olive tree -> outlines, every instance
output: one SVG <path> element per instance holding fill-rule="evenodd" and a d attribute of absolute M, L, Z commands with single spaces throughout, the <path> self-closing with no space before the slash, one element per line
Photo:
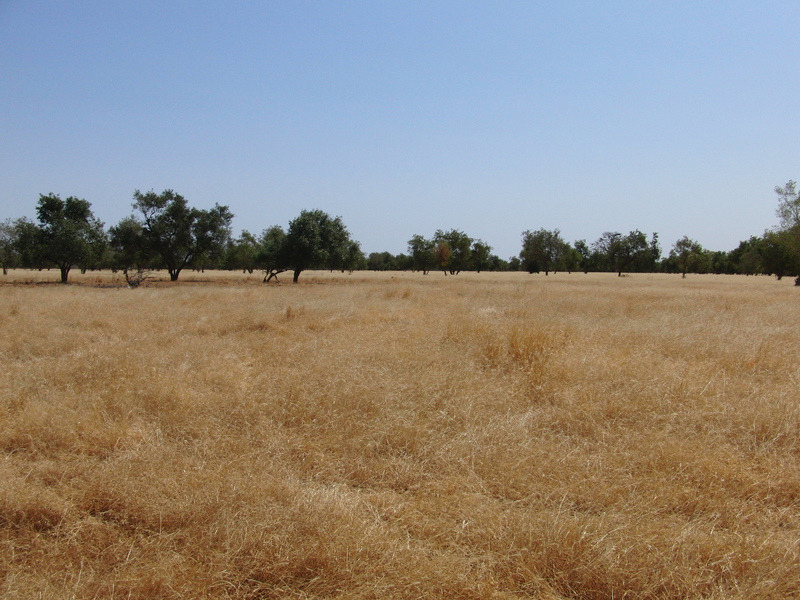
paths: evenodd
<path fill-rule="evenodd" d="M 671 250 L 669 255 L 669 259 L 674 262 L 682 276 L 682 279 L 686 277 L 687 272 L 698 272 L 701 268 L 704 259 L 705 251 L 699 243 L 683 235 L 683 237 L 676 241 Z"/>
<path fill-rule="evenodd" d="M 37 206 L 38 228 L 38 253 L 44 264 L 53 264 L 59 268 L 62 283 L 67 283 L 69 273 L 72 267 L 78 264 L 92 262 L 103 254 L 107 241 L 102 222 L 96 219 L 91 210 L 91 204 L 86 200 L 68 196 L 64 201 L 58 195 L 52 194 L 41 195 Z"/>
<path fill-rule="evenodd" d="M 184 268 L 206 256 L 221 255 L 230 236 L 230 227 L 233 216 L 228 207 L 217 204 L 211 209 L 205 210 L 190 207 L 184 197 L 168 189 L 158 195 L 152 191 L 145 193 L 135 190 L 133 208 L 139 213 L 138 218 L 150 250 L 159 256 L 169 273 L 171 281 L 177 281 L 180 273 Z"/>
<path fill-rule="evenodd" d="M 0 266 L 2 269 L 3 275 L 7 275 L 8 269 L 14 267 L 17 263 L 18 258 L 17 245 L 17 232 L 14 224 L 11 220 L 7 220 L 0 224 Z"/>
<path fill-rule="evenodd" d="M 787 270 L 793 271 L 795 275 L 800 274 L 800 193 L 796 188 L 796 181 L 790 180 L 784 187 L 776 186 L 775 191 L 779 197 L 779 203 L 776 212 L 780 222 L 778 234 L 769 243 L 777 244 L 780 252 L 786 254 L 785 261 L 790 265 Z M 800 277 L 797 277 L 794 284 L 800 286 Z"/>
<path fill-rule="evenodd" d="M 558 229 L 550 231 L 543 228 L 533 232 L 529 230 L 522 232 L 522 249 L 519 255 L 524 269 L 530 273 L 537 273 L 544 269 L 546 275 L 555 269 L 560 262 L 565 248 L 565 243 Z"/>
<path fill-rule="evenodd" d="M 320 210 L 303 210 L 290 224 L 278 256 L 279 267 L 293 270 L 293 282 L 297 283 L 302 270 L 322 268 L 327 269 L 349 269 L 357 254 L 354 250 L 353 241 L 340 216 L 332 217 Z"/>

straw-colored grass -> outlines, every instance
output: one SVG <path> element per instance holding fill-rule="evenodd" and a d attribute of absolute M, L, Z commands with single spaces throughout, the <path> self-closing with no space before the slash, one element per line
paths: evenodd
<path fill-rule="evenodd" d="M 118 276 L 76 273 L 72 285 L 40 285 L 46 274 L 13 271 L 0 286 L 0 592 L 3 598 L 520 598 L 579 599 L 800 598 L 800 293 L 790 283 L 755 277 L 576 274 L 359 274 L 303 273 L 300 284 L 261 285 L 259 275 L 186 273 L 177 285 L 160 282 L 138 289 L 123 288 Z"/>

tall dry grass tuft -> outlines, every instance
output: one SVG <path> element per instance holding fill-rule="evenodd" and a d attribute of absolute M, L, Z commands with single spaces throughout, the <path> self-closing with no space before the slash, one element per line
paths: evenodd
<path fill-rule="evenodd" d="M 300 285 L 260 285 L 260 278 L 220 273 L 190 274 L 177 286 L 158 280 L 130 290 L 112 276 L 95 274 L 68 286 L 42 284 L 40 274 L 16 272 L 0 288 L 0 454 L 0 595 L 9 598 L 552 598 L 800 598 L 800 347 L 794 342 L 798 300 L 792 284 L 763 278 L 583 275 L 465 274 L 458 275 L 310 273 Z"/>

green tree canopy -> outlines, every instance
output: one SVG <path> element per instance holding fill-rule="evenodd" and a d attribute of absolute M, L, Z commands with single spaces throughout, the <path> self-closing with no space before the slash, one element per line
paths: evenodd
<path fill-rule="evenodd" d="M 697 242 L 685 236 L 676 241 L 670 252 L 669 259 L 674 262 L 684 279 L 688 272 L 699 272 L 703 263 L 705 252 L 701 245 Z"/>
<path fill-rule="evenodd" d="M 533 232 L 529 230 L 522 232 L 522 249 L 520 253 L 520 257 L 524 269 L 530 273 L 537 273 L 544 270 L 546 275 L 555 269 L 561 260 L 565 245 L 558 229 L 548 230 L 542 228 Z"/>
<path fill-rule="evenodd" d="M 325 269 L 349 269 L 355 255 L 353 242 L 347 229 L 340 217 L 332 218 L 322 210 L 303 210 L 298 217 L 291 221 L 279 257 L 281 265 L 293 270 L 293 282 L 297 283 L 300 274 L 303 270 L 324 268 Z"/>
<path fill-rule="evenodd" d="M 230 226 L 233 216 L 228 207 L 217 204 L 210 210 L 202 210 L 190 207 L 183 197 L 172 190 L 166 190 L 159 195 L 151 191 L 143 194 L 137 189 L 134 193 L 134 210 L 139 212 L 144 235 L 152 251 L 159 255 L 170 276 L 171 281 L 177 281 L 182 269 L 205 256 L 221 256 L 230 235 Z"/>
<path fill-rule="evenodd" d="M 411 259 L 413 270 L 422 271 L 425 276 L 436 265 L 435 248 L 436 244 L 433 240 L 427 239 L 421 235 L 415 234 L 408 242 L 408 249 Z"/>
<path fill-rule="evenodd" d="M 44 264 L 53 264 L 60 269 L 61 283 L 67 283 L 70 270 L 74 265 L 90 263 L 99 259 L 103 254 L 107 241 L 102 222 L 96 219 L 91 210 L 91 204 L 85 200 L 73 197 L 62 200 L 58 195 L 41 195 L 37 206 L 38 228 L 38 253 Z"/>

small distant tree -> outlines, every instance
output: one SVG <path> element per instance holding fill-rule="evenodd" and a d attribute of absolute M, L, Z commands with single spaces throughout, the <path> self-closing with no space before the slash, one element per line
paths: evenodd
<path fill-rule="evenodd" d="M 102 254 L 107 241 L 102 222 L 96 219 L 91 210 L 91 204 L 85 200 L 73 197 L 64 200 L 52 193 L 46 196 L 41 194 L 37 207 L 39 247 L 40 256 L 45 263 L 53 264 L 59 268 L 62 283 L 67 283 L 69 273 L 72 267 Z"/>
<path fill-rule="evenodd" d="M 258 267 L 264 271 L 264 284 L 273 279 L 278 282 L 277 276 L 288 269 L 288 264 L 286 256 L 286 234 L 282 227 L 275 225 L 263 231 L 259 239 L 259 250 L 255 260 Z"/>
<path fill-rule="evenodd" d="M 571 274 L 574 271 L 578 270 L 581 266 L 582 256 L 579 251 L 567 242 L 564 242 L 561 258 L 561 262 L 562 268 Z"/>
<path fill-rule="evenodd" d="M 434 253 L 436 266 L 443 271 L 446 276 L 449 269 L 450 261 L 452 254 L 449 243 L 445 240 L 441 239 L 435 242 Z"/>
<path fill-rule="evenodd" d="M 786 260 L 788 268 L 794 276 L 800 274 L 800 192 L 796 189 L 796 181 L 790 180 L 784 187 L 776 186 L 775 191 L 779 197 L 779 203 L 776 212 L 780 220 L 779 235 L 768 242 L 774 246 L 772 250 L 774 254 L 785 254 L 777 260 Z M 795 285 L 800 286 L 800 275 L 795 279 Z"/>
<path fill-rule="evenodd" d="M 321 268 L 343 270 L 348 268 L 349 262 L 353 255 L 352 241 L 349 233 L 340 216 L 333 218 L 321 210 L 303 210 L 299 216 L 290 222 L 286 237 L 283 258 L 293 271 L 293 282 L 297 283 L 301 272 L 308 269 Z"/>
<path fill-rule="evenodd" d="M 582 239 L 575 242 L 574 245 L 574 249 L 578 256 L 578 268 L 586 273 L 593 269 L 593 261 L 592 252 L 585 240 Z"/>
<path fill-rule="evenodd" d="M 546 275 L 555 270 L 561 260 L 565 244 L 559 230 L 547 230 L 542 228 L 533 232 L 527 230 L 522 233 L 522 249 L 520 256 L 524 269 L 530 273 L 538 272 L 544 270 Z"/>
<path fill-rule="evenodd" d="M 685 236 L 675 242 L 670 252 L 669 258 L 675 264 L 684 279 L 688 272 L 699 272 L 704 258 L 705 251 L 699 243 Z"/>
<path fill-rule="evenodd" d="M 170 281 L 177 281 L 181 271 L 195 261 L 205 258 L 218 258 L 223 252 L 230 235 L 230 226 L 233 216 L 228 207 L 217 204 L 210 210 L 202 210 L 190 207 L 184 197 L 169 189 L 158 195 L 152 191 L 143 194 L 137 189 L 134 193 L 134 210 L 138 211 L 144 235 L 152 251 L 159 255 L 170 276 Z"/>
<path fill-rule="evenodd" d="M 471 264 L 471 254 L 473 239 L 463 232 L 458 230 L 453 229 L 448 231 L 437 230 L 434 235 L 434 240 L 437 250 L 437 264 L 447 275 L 448 271 L 452 276 L 469 269 Z M 445 247 L 449 253 L 446 260 L 441 260 L 445 253 Z"/>
<path fill-rule="evenodd" d="M 648 244 L 645 234 L 638 230 L 633 230 L 627 236 L 617 232 L 606 232 L 592 245 L 599 262 L 603 262 L 607 269 L 615 271 L 620 276 L 632 267 L 638 265 L 641 271 L 643 265 L 650 265 L 653 260 L 654 251 L 652 246 Z M 656 237 L 653 246 L 658 247 Z"/>
<path fill-rule="evenodd" d="M 44 265 L 41 235 L 39 227 L 33 222 L 27 218 L 23 217 L 13 222 L 15 241 L 14 248 L 17 256 L 18 264 L 23 267 L 41 269 Z"/>
<path fill-rule="evenodd" d="M 408 242 L 408 249 L 411 259 L 413 270 L 422 271 L 426 276 L 436 264 L 435 249 L 436 244 L 433 240 L 427 239 L 416 233 Z"/>
<path fill-rule="evenodd" d="M 252 274 L 257 267 L 257 258 L 259 250 L 259 243 L 255 236 L 247 230 L 243 230 L 238 238 L 229 240 L 225 253 L 224 265 L 226 269 L 236 270 L 240 270 L 244 273 L 248 273 Z"/>
<path fill-rule="evenodd" d="M 758 245 L 758 249 L 761 259 L 761 266 L 765 272 L 776 276 L 779 281 L 786 275 L 796 275 L 800 270 L 798 251 L 791 228 L 790 230 L 766 231 Z"/>
<path fill-rule="evenodd" d="M 351 273 L 356 270 L 362 270 L 366 268 L 367 262 L 366 257 L 361 249 L 360 243 L 351 239 L 347 242 L 344 262 L 342 270 L 346 270 Z"/>
<path fill-rule="evenodd" d="M 492 247 L 481 240 L 478 239 L 473 241 L 470 254 L 471 260 L 471 266 L 477 273 L 492 268 Z"/>
<path fill-rule="evenodd" d="M 138 287 L 149 277 L 151 264 L 155 257 L 152 250 L 141 223 L 135 217 L 130 216 L 123 219 L 109 231 L 112 251 L 112 263 L 116 269 L 121 269 L 129 287 Z"/>
<path fill-rule="evenodd" d="M 17 232 L 14 224 L 11 220 L 7 220 L 0 224 L 0 267 L 2 267 L 3 275 L 7 275 L 9 268 L 13 268 L 17 264 L 19 256 L 17 250 Z"/>

